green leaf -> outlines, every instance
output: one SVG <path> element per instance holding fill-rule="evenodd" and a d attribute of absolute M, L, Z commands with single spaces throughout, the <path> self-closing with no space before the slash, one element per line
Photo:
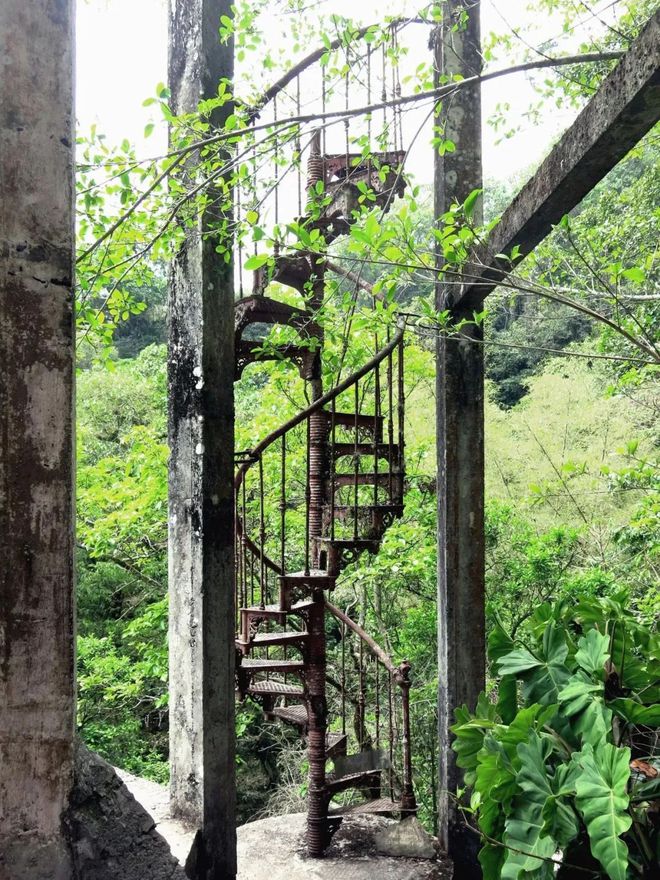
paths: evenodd
<path fill-rule="evenodd" d="M 247 270 L 255 270 L 259 268 L 268 262 L 269 256 L 268 254 L 261 254 L 257 255 L 254 255 L 247 260 L 244 267 Z"/>
<path fill-rule="evenodd" d="M 471 218 L 473 214 L 476 203 L 478 199 L 481 194 L 481 189 L 475 189 L 469 194 L 464 203 L 464 213 L 467 218 Z"/>
<path fill-rule="evenodd" d="M 636 283 L 643 283 L 646 279 L 646 275 L 642 268 L 635 266 L 636 267 L 631 267 L 622 271 L 621 275 L 625 278 Z"/>
<path fill-rule="evenodd" d="M 482 748 L 487 730 L 494 728 L 496 724 L 495 717 L 496 707 L 491 705 L 489 709 L 484 709 L 484 717 L 473 717 L 466 706 L 456 709 L 455 716 L 458 722 L 450 728 L 455 737 L 452 747 L 457 756 L 457 765 L 465 771 L 465 781 L 467 785 L 473 785 L 476 777 L 475 772 L 478 765 L 478 755 Z M 480 700 L 477 710 L 483 705 Z"/>
<path fill-rule="evenodd" d="M 583 637 L 578 642 L 578 650 L 575 655 L 576 662 L 588 673 L 598 673 L 602 677 L 605 664 L 609 656 L 609 638 L 601 633 L 596 629 L 592 629 Z"/>
<path fill-rule="evenodd" d="M 497 664 L 499 675 L 514 675 L 523 680 L 523 694 L 527 702 L 547 705 L 556 702 L 559 690 L 568 680 L 570 673 L 564 662 L 569 654 L 563 630 L 552 620 L 545 629 L 541 649 L 536 657 L 526 648 L 517 648 L 501 658 Z"/>
<path fill-rule="evenodd" d="M 647 706 L 629 698 L 617 698 L 608 704 L 616 714 L 633 724 L 639 725 L 643 725 L 656 728 L 660 726 L 660 704 L 656 704 Z"/>
<path fill-rule="evenodd" d="M 636 803 L 647 801 L 651 801 L 660 800 L 660 776 L 650 780 L 646 781 L 634 787 L 631 796 L 631 802 Z"/>
<path fill-rule="evenodd" d="M 580 771 L 576 777 L 576 805 L 586 824 L 590 840 L 592 854 L 600 863 L 611 880 L 626 880 L 628 865 L 628 848 L 620 836 L 630 829 L 633 820 L 627 812 L 629 801 L 627 786 L 630 775 L 630 748 L 620 748 L 606 742 L 596 752 L 588 742 L 580 753 L 574 755 L 574 760 Z"/>

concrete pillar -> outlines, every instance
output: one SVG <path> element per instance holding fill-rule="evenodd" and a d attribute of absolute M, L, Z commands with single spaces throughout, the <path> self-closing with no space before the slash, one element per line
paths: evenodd
<path fill-rule="evenodd" d="M 169 309 L 169 438 L 171 453 L 169 477 L 170 689 L 171 804 L 174 814 L 195 824 L 200 828 L 190 873 L 206 880 L 231 880 L 236 874 L 235 835 L 234 679 L 233 464 L 233 332 L 233 268 L 217 253 L 219 208 L 213 207 L 190 229 L 172 267 Z M 174 113 L 194 112 L 200 99 L 216 96 L 219 81 L 233 75 L 233 46 L 219 44 L 218 31 L 221 15 L 232 16 L 230 0 L 174 0 L 171 6 L 169 76 Z M 211 122 L 220 127 L 231 110 L 228 105 L 215 113 Z"/>
<path fill-rule="evenodd" d="M 74 249 L 73 0 L 2 0 L 0 7 L 0 853 L 0 876 L 5 880 L 63 880 L 72 874 L 61 824 L 73 781 L 74 685 L 73 518 L 73 404 L 74 370 L 73 266 Z"/>
<path fill-rule="evenodd" d="M 478 837 L 462 830 L 462 820 L 447 792 L 454 793 L 460 784 L 460 773 L 450 746 L 449 726 L 454 722 L 454 709 L 465 703 L 473 709 L 485 679 L 484 584 L 484 381 L 482 329 L 476 326 L 461 332 L 477 341 L 439 337 L 437 347 L 437 448 L 439 536 L 438 555 L 439 730 L 440 758 L 439 836 L 456 864 L 457 874 L 466 879 L 481 876 L 476 857 Z M 442 215 L 453 202 L 463 203 L 470 192 L 482 186 L 480 85 L 462 90 L 444 101 L 437 124 L 444 126 L 444 136 L 455 143 L 455 152 L 436 156 L 435 179 L 435 217 Z M 479 0 L 447 0 L 443 6 L 444 22 L 436 34 L 435 49 L 436 76 L 459 73 L 466 77 L 481 72 Z M 451 308 L 452 286 L 444 286 L 440 275 L 436 291 L 437 309 Z M 473 315 L 453 310 L 456 321 Z M 467 12 L 467 25 L 459 24 Z M 438 266 L 444 261 L 439 253 Z M 478 207 L 475 221 L 480 220 Z"/>

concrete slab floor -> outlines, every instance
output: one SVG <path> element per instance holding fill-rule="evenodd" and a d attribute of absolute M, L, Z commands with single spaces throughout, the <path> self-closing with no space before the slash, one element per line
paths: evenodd
<path fill-rule="evenodd" d="M 305 854 L 304 839 L 306 817 L 303 813 L 266 818 L 237 828 L 238 864 L 238 880 L 375 880 L 451 880 L 453 874 L 450 862 L 439 858 L 435 860 L 398 858 L 381 855 L 376 850 L 374 839 L 376 833 L 395 821 L 375 816 L 346 817 L 323 860 L 309 859 Z M 120 776 L 133 795 L 153 817 L 159 832 L 169 844 L 173 854 L 184 864 L 194 837 L 194 830 L 171 818 L 169 814 L 169 797 L 167 788 L 118 770 Z"/>

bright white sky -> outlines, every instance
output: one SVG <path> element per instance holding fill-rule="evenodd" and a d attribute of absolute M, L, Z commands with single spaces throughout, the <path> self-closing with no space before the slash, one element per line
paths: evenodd
<path fill-rule="evenodd" d="M 142 108 L 142 100 L 154 93 L 156 84 L 166 80 L 167 43 L 167 0 L 85 0 L 78 4 L 77 42 L 77 115 L 81 129 L 85 132 L 94 121 L 112 143 L 126 138 L 137 143 L 140 153 L 151 155 L 161 152 L 166 142 L 165 126 L 161 124 L 147 142 L 142 141 L 144 127 L 151 117 L 151 108 Z M 538 162 L 560 131 L 570 123 L 573 114 L 559 111 L 550 116 L 545 112 L 543 126 L 534 126 L 521 117 L 535 96 L 525 76 L 519 75 L 485 84 L 483 94 L 484 116 L 489 117 L 498 102 L 507 101 L 517 118 L 524 123 L 522 132 L 498 145 L 497 136 L 488 125 L 484 127 L 484 169 L 486 178 L 505 179 Z M 561 28 L 558 22 L 527 9 L 532 0 L 483 0 L 483 33 L 507 30 L 500 13 L 505 10 L 506 20 L 516 25 L 531 24 L 536 26 L 535 43 L 558 34 Z M 360 0 L 361 17 L 367 21 L 375 20 L 390 4 L 377 0 Z M 349 15 L 355 13 L 355 0 L 331 0 L 332 11 Z M 430 179 L 430 160 L 426 169 L 416 164 L 415 172 L 420 183 Z M 400 13 L 405 3 L 399 0 L 393 7 Z M 575 48 L 562 43 L 564 53 Z M 282 32 L 283 22 L 271 32 Z"/>

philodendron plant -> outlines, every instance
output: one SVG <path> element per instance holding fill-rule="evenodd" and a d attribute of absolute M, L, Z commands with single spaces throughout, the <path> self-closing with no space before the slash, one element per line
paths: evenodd
<path fill-rule="evenodd" d="M 660 636 L 638 622 L 621 595 L 617 598 L 590 598 L 570 604 L 542 605 L 514 640 L 498 625 L 489 637 L 489 658 L 497 678 L 497 703 L 482 695 L 474 714 L 463 708 L 456 712 L 454 751 L 464 774 L 466 789 L 462 794 L 463 809 L 472 814 L 482 838 L 480 860 L 485 880 L 535 880 L 601 878 L 635 880 L 660 877 Z"/>

